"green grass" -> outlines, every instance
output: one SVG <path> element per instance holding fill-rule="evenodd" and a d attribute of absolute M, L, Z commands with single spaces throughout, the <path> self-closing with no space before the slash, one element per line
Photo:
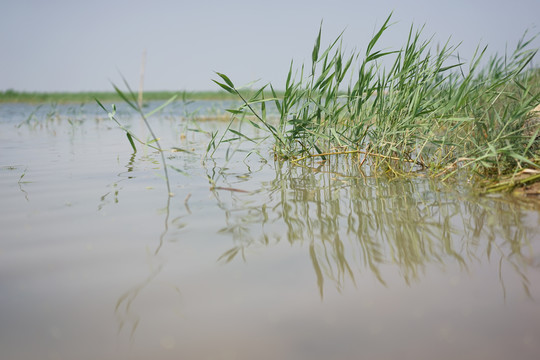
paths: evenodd
<path fill-rule="evenodd" d="M 512 53 L 487 57 L 487 47 L 479 47 L 469 61 L 461 60 L 457 47 L 448 43 L 434 51 L 430 40 L 423 40 L 422 30 L 411 27 L 403 48 L 384 50 L 378 48 L 379 41 L 389 29 L 390 15 L 362 52 L 346 52 L 342 47 L 342 34 L 325 49 L 321 49 L 321 30 L 316 38 L 310 66 L 302 66 L 295 71 L 292 63 L 286 78 L 285 92 L 278 94 L 270 83 L 247 96 L 225 74 L 217 73 L 219 79 L 214 81 L 224 90 L 242 100 L 244 104 L 238 109 L 230 110 L 234 117 L 254 116 L 253 125 L 267 131 L 274 140 L 275 158 L 299 163 L 316 159 L 329 160 L 336 156 L 357 156 L 362 167 L 376 173 L 407 174 L 420 171 L 435 176 L 447 178 L 465 169 L 472 175 L 495 177 L 514 172 L 526 167 L 540 168 L 539 124 L 532 127 L 527 122 L 530 111 L 540 103 L 540 70 L 531 65 L 538 49 L 528 49 L 535 37 L 528 37 L 526 32 Z M 267 108 L 270 104 L 278 110 L 278 120 L 274 121 L 267 116 Z"/>
<path fill-rule="evenodd" d="M 127 128 L 122 125 L 116 117 L 116 106 L 113 104 L 110 112 L 97 97 L 94 99 L 103 110 L 108 113 L 109 118 L 117 124 L 126 134 L 128 140 L 133 150 L 133 154 L 137 152 L 135 141 L 145 146 L 147 146 L 159 151 L 161 157 L 167 188 L 169 198 L 174 195 L 171 190 L 170 181 L 168 173 L 167 164 L 159 139 L 154 132 L 148 121 L 148 117 L 157 112 L 158 112 L 172 102 L 178 98 L 176 94 L 164 103 L 151 111 L 147 113 L 145 113 L 142 107 L 138 102 L 138 97 L 129 86 L 126 80 L 123 79 L 128 91 L 126 92 L 121 91 L 114 83 L 113 86 L 119 98 L 132 108 L 140 116 L 151 135 L 152 140 L 148 142 L 143 141 Z"/>

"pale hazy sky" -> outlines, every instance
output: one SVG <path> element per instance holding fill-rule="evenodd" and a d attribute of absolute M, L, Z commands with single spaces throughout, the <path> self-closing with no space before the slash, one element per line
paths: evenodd
<path fill-rule="evenodd" d="M 196 90 L 217 89 L 211 81 L 215 71 L 224 72 L 240 85 L 261 78 L 261 84 L 271 81 L 277 88 L 282 87 L 291 59 L 298 64 L 309 61 L 313 44 L 320 24 L 323 19 L 323 43 L 327 44 L 345 29 L 344 42 L 346 48 L 364 50 L 376 26 L 380 26 L 392 10 L 395 24 L 384 36 L 384 45 L 399 48 L 404 44 L 410 24 L 425 25 L 424 36 L 434 35 L 435 42 L 445 42 L 450 36 L 454 44 L 461 42 L 460 53 L 465 58 L 470 57 L 479 43 L 490 45 L 488 53 L 504 53 L 506 44 L 512 49 L 527 28 L 534 34 L 540 33 L 540 0 L 456 0 L 452 1 L 426 0 L 410 1 L 388 0 L 354 1 L 332 0 L 265 0 L 196 0 L 190 1 L 154 0 L 150 1 L 132 0 L 0 0 L 0 91 L 11 89 L 22 91 L 76 91 L 111 90 L 111 82 L 121 83 L 121 72 L 136 89 L 138 83 L 142 52 L 147 50 L 145 81 L 145 90 Z M 540 47 L 538 38 L 532 47 Z"/>

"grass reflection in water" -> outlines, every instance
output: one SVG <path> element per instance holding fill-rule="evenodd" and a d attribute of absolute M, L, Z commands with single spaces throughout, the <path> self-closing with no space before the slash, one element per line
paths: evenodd
<path fill-rule="evenodd" d="M 341 292 L 347 281 L 355 284 L 355 277 L 368 270 L 385 286 L 385 277 L 381 268 L 397 270 L 407 284 L 420 279 L 428 264 L 434 264 L 443 269 L 447 263 L 458 263 L 464 271 L 474 262 L 498 261 L 500 283 L 504 294 L 504 269 L 509 266 L 520 275 L 524 289 L 528 293 L 529 282 L 526 275 L 528 253 L 531 249 L 527 229 L 519 208 L 500 199 L 465 195 L 466 189 L 444 188 L 445 184 L 425 178 L 398 179 L 363 177 L 352 162 L 345 164 L 316 164 L 312 167 L 299 167 L 276 163 L 276 178 L 264 184 L 260 191 L 267 194 L 267 201 L 254 201 L 252 194 L 233 192 L 220 192 L 215 194 L 220 208 L 224 211 L 227 224 L 220 232 L 231 234 L 234 246 L 220 256 L 221 261 L 229 262 L 241 256 L 245 261 L 249 248 L 270 246 L 274 243 L 286 240 L 293 245 L 303 246 L 310 257 L 321 297 L 324 293 L 325 283 L 330 282 Z M 221 200 L 226 193 L 230 201 Z"/>

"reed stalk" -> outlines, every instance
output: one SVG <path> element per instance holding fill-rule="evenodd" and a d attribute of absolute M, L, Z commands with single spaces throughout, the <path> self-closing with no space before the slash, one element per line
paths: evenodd
<path fill-rule="evenodd" d="M 130 87 L 126 80 L 124 79 L 125 86 L 127 87 L 128 91 L 124 92 L 115 85 L 113 84 L 114 89 L 127 105 L 137 112 L 143 121 L 151 135 L 152 139 L 150 142 L 144 142 L 131 131 L 122 125 L 120 121 L 116 117 L 116 108 L 114 104 L 112 107 L 112 111 L 108 111 L 102 103 L 96 98 L 95 100 L 102 109 L 107 112 L 110 119 L 112 120 L 124 131 L 135 154 L 138 151 L 135 145 L 135 141 L 152 148 L 158 151 L 161 157 L 166 184 L 169 197 L 174 196 L 171 189 L 166 160 L 165 159 L 164 152 L 160 144 L 159 139 L 154 132 L 148 121 L 147 117 L 161 110 L 177 98 L 176 94 L 166 102 L 148 113 L 143 112 L 141 103 L 139 103 L 137 97 Z"/>

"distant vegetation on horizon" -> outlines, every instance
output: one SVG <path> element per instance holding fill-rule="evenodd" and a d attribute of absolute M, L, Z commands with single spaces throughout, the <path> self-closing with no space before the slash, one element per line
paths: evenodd
<path fill-rule="evenodd" d="M 114 91 L 106 92 L 24 92 L 12 90 L 0 91 L 0 103 L 69 103 L 94 102 L 96 98 L 103 102 L 118 102 L 122 101 L 121 97 Z M 222 100 L 237 99 L 235 96 L 224 91 L 218 90 L 214 91 L 152 91 L 144 92 L 144 101 L 161 100 L 165 100 L 169 99 L 175 95 L 180 99 L 191 100 Z"/>

